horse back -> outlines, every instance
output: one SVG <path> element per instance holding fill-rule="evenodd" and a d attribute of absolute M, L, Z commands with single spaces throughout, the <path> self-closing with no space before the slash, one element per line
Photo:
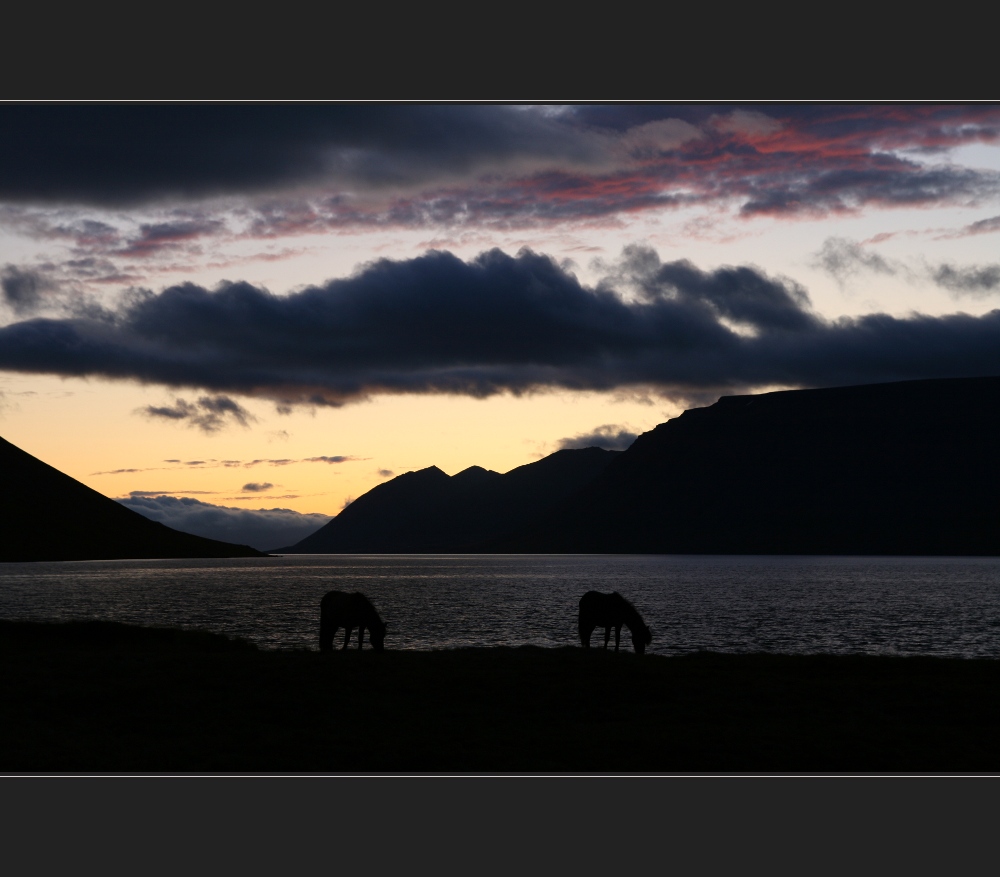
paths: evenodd
<path fill-rule="evenodd" d="M 589 591 L 582 596 L 579 603 L 580 618 L 591 620 L 602 626 L 614 626 L 621 623 L 620 619 L 624 619 L 628 602 L 616 592 L 610 594 L 594 591 Z"/>
<path fill-rule="evenodd" d="M 365 595 L 359 592 L 330 591 L 321 599 L 321 624 L 329 626 L 335 629 L 342 627 L 348 629 L 359 627 L 365 628 L 381 637 L 385 634 L 386 626 L 375 608 Z"/>
<path fill-rule="evenodd" d="M 338 591 L 330 591 L 323 596 L 321 602 L 321 612 L 323 616 L 331 620 L 336 619 L 340 620 L 345 618 L 352 613 L 353 600 L 354 595 L 346 592 Z"/>
<path fill-rule="evenodd" d="M 377 618 L 377 614 L 371 604 L 365 596 L 359 592 L 330 591 L 324 595 L 321 601 L 321 614 L 329 620 L 335 622 L 338 627 L 355 627 L 360 622 L 366 622 L 373 615 Z"/>
<path fill-rule="evenodd" d="M 587 592 L 580 598 L 579 605 L 581 612 L 593 612 L 599 610 L 604 604 L 609 595 L 596 591 L 591 590 Z"/>

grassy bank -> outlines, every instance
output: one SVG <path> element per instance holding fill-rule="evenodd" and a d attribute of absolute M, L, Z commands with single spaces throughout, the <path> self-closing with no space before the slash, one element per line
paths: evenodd
<path fill-rule="evenodd" d="M 204 633 L 139 628 L 107 623 L 40 624 L 0 622 L 0 772 L 31 772 L 995 772 L 1000 770 L 1000 661 L 917 658 L 698 654 L 671 658 L 575 648 L 541 649 L 532 647 L 411 652 L 263 652 L 246 643 Z"/>

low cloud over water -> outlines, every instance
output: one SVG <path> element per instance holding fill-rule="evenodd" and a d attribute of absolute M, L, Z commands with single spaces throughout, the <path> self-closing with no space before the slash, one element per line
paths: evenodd
<path fill-rule="evenodd" d="M 318 513 L 303 513 L 281 508 L 256 510 L 219 506 L 188 497 L 158 496 L 143 496 L 138 490 L 129 497 L 117 500 L 123 505 L 147 517 L 180 531 L 232 543 L 249 545 L 259 550 L 267 550 L 294 544 L 317 530 L 330 520 L 331 516 Z"/>

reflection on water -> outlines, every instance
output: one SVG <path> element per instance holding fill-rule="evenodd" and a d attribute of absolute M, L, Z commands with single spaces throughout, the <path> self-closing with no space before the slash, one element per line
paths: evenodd
<path fill-rule="evenodd" d="M 1000 657 L 1000 558 L 903 558 L 518 555 L 364 556 L 316 555 L 261 559 L 0 564 L 0 618 L 48 620 L 99 619 L 203 629 L 244 637 L 265 648 L 317 648 L 320 597 L 330 589 L 365 592 L 389 626 L 386 649 L 427 649 L 447 647 L 505 645 L 576 645 L 577 600 L 586 590 L 619 591 L 635 604 L 654 633 L 650 653 L 675 654 L 702 649 L 729 652 L 916 654 L 971 657 Z M 622 635 L 622 648 L 631 647 L 627 632 Z"/>

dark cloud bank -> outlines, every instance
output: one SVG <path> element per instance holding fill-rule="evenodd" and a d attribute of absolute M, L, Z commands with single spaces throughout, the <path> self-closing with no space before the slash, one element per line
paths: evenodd
<path fill-rule="evenodd" d="M 477 397 L 539 389 L 602 390 L 649 386 L 678 399 L 769 386 L 830 386 L 917 378 L 1000 374 L 1000 314 L 892 317 L 883 313 L 828 321 L 813 313 L 806 291 L 789 280 L 771 278 L 753 267 L 728 267 L 705 273 L 686 261 L 661 263 L 654 250 L 632 247 L 605 280 L 590 289 L 546 256 L 523 251 L 514 258 L 494 249 L 467 263 L 444 251 L 409 260 L 373 262 L 353 276 L 281 297 L 245 283 L 229 283 L 212 290 L 189 284 L 134 295 L 118 312 L 58 319 L 28 319 L 0 328 L 0 370 L 121 379 L 270 398 L 281 404 L 337 405 L 380 393 L 452 393 Z M 217 413 L 218 403 L 201 401 L 156 414 L 184 419 Z"/>
<path fill-rule="evenodd" d="M 262 192 L 338 178 L 369 187 L 399 186 L 522 159 L 594 160 L 594 147 L 565 124 L 542 113 L 501 106 L 424 105 L 250 104 L 22 104 L 3 107 L 4 126 L 12 134 L 0 140 L 0 200 L 125 205 L 163 198 L 194 198 Z"/>
<path fill-rule="evenodd" d="M 928 166 L 905 155 L 935 156 L 954 146 L 1000 139 L 1000 108 L 996 105 L 679 104 L 516 108 L 512 106 L 308 104 L 12 104 L 1 107 L 6 137 L 0 139 L 0 202 L 119 206 L 226 196 L 284 197 L 326 187 L 327 202 L 307 224 L 447 224 L 473 221 L 517 225 L 558 222 L 701 202 L 737 201 L 744 216 L 842 211 L 863 205 L 898 206 L 973 201 L 1000 190 L 1000 174 L 941 163 Z M 120 254 L 141 257 L 212 232 L 213 222 L 188 221 L 146 224 Z M 273 233 L 302 222 L 313 209 L 265 209 L 258 218 Z M 373 211 L 360 207 L 343 193 L 392 193 L 391 203 Z M 90 235 L 96 243 L 110 228 L 91 223 Z"/>

